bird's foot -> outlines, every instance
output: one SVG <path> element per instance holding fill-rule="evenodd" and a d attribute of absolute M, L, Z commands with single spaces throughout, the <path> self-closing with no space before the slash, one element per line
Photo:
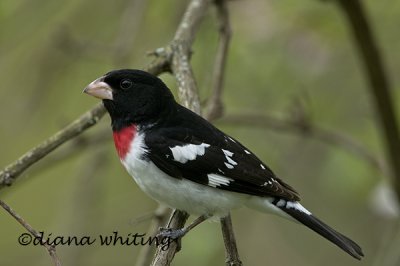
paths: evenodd
<path fill-rule="evenodd" d="M 177 252 L 181 250 L 181 238 L 186 234 L 186 230 L 182 228 L 182 229 L 162 228 L 163 227 L 159 228 L 159 232 L 156 236 L 159 240 L 160 241 L 164 241 L 162 240 L 168 239 L 168 241 L 176 241 L 177 245 Z"/>
<path fill-rule="evenodd" d="M 186 230 L 182 229 L 183 228 L 179 229 L 165 228 L 160 228 L 159 231 L 160 232 L 156 235 L 165 238 L 177 239 L 182 237 L 186 234 Z"/>

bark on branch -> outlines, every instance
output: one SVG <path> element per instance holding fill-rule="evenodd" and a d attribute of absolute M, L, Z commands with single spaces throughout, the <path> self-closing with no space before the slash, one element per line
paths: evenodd
<path fill-rule="evenodd" d="M 242 266 L 242 263 L 239 257 L 235 238 L 230 214 L 229 215 L 221 219 L 221 225 L 222 233 L 225 245 L 226 253 L 226 266 Z"/>
<path fill-rule="evenodd" d="M 171 63 L 171 70 L 177 80 L 179 91 L 179 97 L 182 104 L 198 114 L 201 112 L 197 86 L 194 77 L 190 63 L 191 49 L 195 35 L 202 20 L 211 2 L 210 0 L 192 0 L 189 5 L 176 32 L 175 37 L 167 51 L 170 53 L 167 57 L 172 58 Z M 215 62 L 213 100 L 214 105 L 211 105 L 210 113 L 216 118 L 216 108 L 221 107 L 221 99 L 224 71 L 227 53 L 230 37 L 230 28 L 228 12 L 226 5 L 225 0 L 217 0 L 215 3 L 217 7 L 219 25 L 220 39 L 219 46 Z M 227 265 L 241 265 L 237 250 L 230 216 L 221 220 L 221 224 L 227 253 Z M 152 265 L 169 265 L 177 251 L 177 245 L 174 243 L 166 252 L 159 248 L 153 261 Z M 171 217 L 168 228 L 178 228 L 183 227 L 188 217 L 186 213 L 175 210 Z M 218 115 L 222 115 L 221 111 Z"/>
<path fill-rule="evenodd" d="M 387 154 L 392 170 L 394 176 L 393 183 L 399 202 L 400 200 L 400 140 L 399 127 L 396 118 L 395 109 L 393 105 L 390 85 L 385 70 L 382 57 L 378 48 L 377 43 L 368 20 L 362 3 L 358 0 L 336 0 L 342 9 L 347 19 L 353 34 L 359 52 L 364 64 L 367 78 L 370 84 L 371 93 L 375 104 L 376 110 L 382 125 Z"/>
<path fill-rule="evenodd" d="M 190 63 L 191 47 L 200 24 L 211 2 L 210 0 L 192 0 L 189 4 L 179 25 L 174 38 L 170 45 L 166 50 L 167 56 L 170 60 L 170 68 L 177 81 L 180 102 L 185 106 L 200 115 L 200 104 L 197 87 Z M 169 249 L 165 250 L 158 248 L 155 256 L 151 265 L 170 265 L 177 251 L 177 243 L 175 242 L 170 245 Z M 182 228 L 189 216 L 187 213 L 175 209 L 169 221 L 168 228 L 174 228 L 172 229 Z"/>
<path fill-rule="evenodd" d="M 8 205 L 4 202 L 5 201 L 0 200 L 0 206 L 4 208 L 15 220 L 19 223 L 34 237 L 38 239 L 42 239 L 41 233 L 40 235 L 38 231 L 37 231 L 30 225 L 19 215 Z M 50 256 L 53 262 L 54 266 L 61 266 L 61 263 L 57 255 L 55 246 L 49 244 L 43 240 L 41 243 L 46 249 Z"/>
<path fill-rule="evenodd" d="M 48 154 L 67 141 L 75 137 L 88 128 L 96 124 L 105 113 L 105 110 L 101 103 L 100 103 L 76 120 L 54 135 L 26 153 L 17 160 L 0 172 L 0 189 L 13 184 L 15 180 L 19 177 L 21 173 Z"/>
<path fill-rule="evenodd" d="M 198 91 L 194 76 L 190 62 L 191 52 L 191 48 L 200 24 L 202 21 L 206 13 L 211 2 L 210 0 L 192 0 L 189 4 L 180 23 L 170 47 L 172 51 L 171 70 L 177 81 L 179 93 L 179 101 L 185 106 L 200 115 L 200 103 Z"/>
<path fill-rule="evenodd" d="M 0 189 L 13 184 L 18 177 L 26 170 L 35 163 L 41 160 L 41 159 L 66 142 L 77 136 L 97 123 L 106 112 L 101 102 L 92 108 L 80 117 L 46 140 L 37 146 L 27 152 L 14 162 L 4 168 L 0 173 Z M 159 75 L 161 73 L 166 71 L 168 63 L 167 59 L 163 57 L 159 57 L 150 64 L 145 70 L 155 75 Z"/>
<path fill-rule="evenodd" d="M 156 53 L 157 57 L 145 70 L 155 75 L 159 74 L 166 71 L 171 71 L 176 78 L 178 86 L 179 98 L 182 104 L 200 115 L 200 104 L 197 87 L 190 63 L 191 51 L 191 47 L 200 24 L 212 1 L 210 0 L 192 0 L 189 4 L 172 42 L 165 48 L 157 49 Z M 59 132 L 28 152 L 15 162 L 6 167 L 0 174 L 0 189 L 11 184 L 28 168 L 65 142 L 75 137 L 98 122 L 101 117 L 105 114 L 105 110 L 102 104 L 98 104 L 82 116 Z M 219 51 L 216 63 L 216 91 L 219 98 L 222 90 L 223 73 L 230 33 L 227 11 L 224 0 L 218 0 L 217 5 L 221 23 L 222 27 L 220 31 L 222 33 Z M 153 261 L 153 265 L 169 265 L 173 258 L 176 252 L 176 245 L 171 245 L 167 251 L 158 249 Z M 174 211 L 168 225 L 169 228 L 179 228 L 183 227 L 189 215 L 180 211 Z M 230 220 L 225 220 L 222 222 L 223 232 L 233 236 L 232 226 Z M 236 252 L 231 256 L 238 258 L 237 249 L 233 250 L 227 247 L 227 253 Z M 229 241 L 234 241 L 234 238 L 228 237 Z M 237 243 L 229 243 L 235 247 Z"/>
<path fill-rule="evenodd" d="M 304 120 L 297 120 L 288 118 L 284 119 L 279 119 L 271 115 L 257 114 L 229 114 L 218 120 L 218 123 L 236 125 L 255 127 L 261 127 L 280 132 L 285 132 L 313 138 L 336 147 L 339 147 L 360 158 L 374 168 L 380 171 L 385 175 L 388 175 L 388 168 L 384 160 L 376 156 L 359 142 L 356 140 L 340 132 L 323 128 L 308 121 Z"/>
<path fill-rule="evenodd" d="M 231 29 L 228 9 L 227 4 L 225 0 L 218 0 L 215 2 L 217 13 L 218 28 L 219 34 L 219 39 L 217 51 L 215 58 L 213 76 L 212 80 L 213 80 L 212 86 L 213 86 L 212 94 L 208 102 L 206 118 L 209 120 L 213 120 L 218 118 L 222 116 L 224 111 L 223 104 L 221 99 L 223 90 L 226 63 L 231 36 Z"/>

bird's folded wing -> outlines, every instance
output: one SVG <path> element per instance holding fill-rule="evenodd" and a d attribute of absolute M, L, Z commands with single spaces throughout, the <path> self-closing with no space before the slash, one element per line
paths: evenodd
<path fill-rule="evenodd" d="M 220 189 L 259 196 L 272 196 L 290 200 L 300 200 L 297 192 L 291 187 L 275 176 L 275 174 L 252 153 L 237 141 L 227 136 L 217 136 L 223 140 L 214 139 L 204 140 L 200 140 L 193 135 L 188 134 L 185 138 L 167 136 L 159 134 L 146 138 L 146 144 L 149 149 L 148 157 L 156 166 L 170 176 L 177 178 L 184 178 L 200 184 Z M 183 141 L 176 139 L 185 139 Z"/>

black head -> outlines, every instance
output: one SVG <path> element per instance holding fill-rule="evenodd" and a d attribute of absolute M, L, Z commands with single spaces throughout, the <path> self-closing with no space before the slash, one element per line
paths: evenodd
<path fill-rule="evenodd" d="M 91 83 L 85 88 L 84 92 L 95 97 L 102 99 L 105 107 L 111 116 L 113 129 L 118 130 L 130 124 L 146 124 L 155 122 L 166 112 L 172 107 L 175 102 L 173 95 L 164 83 L 157 77 L 151 74 L 140 70 L 123 69 L 112 71 L 97 79 Z"/>

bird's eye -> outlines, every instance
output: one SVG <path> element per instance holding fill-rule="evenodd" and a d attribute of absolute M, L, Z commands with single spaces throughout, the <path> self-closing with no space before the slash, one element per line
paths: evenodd
<path fill-rule="evenodd" d="M 121 81 L 120 86 L 121 88 L 125 90 L 130 88 L 133 84 L 133 82 L 129 79 L 125 79 Z"/>

